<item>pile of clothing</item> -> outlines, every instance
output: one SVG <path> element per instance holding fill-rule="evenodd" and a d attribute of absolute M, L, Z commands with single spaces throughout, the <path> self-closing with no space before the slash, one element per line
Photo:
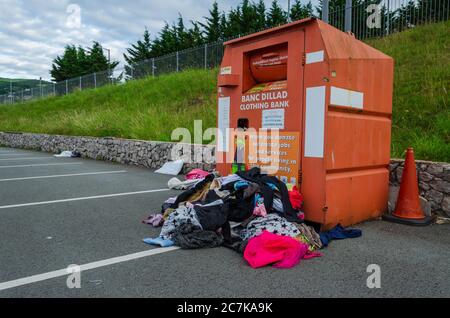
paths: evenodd
<path fill-rule="evenodd" d="M 169 185 L 176 184 L 185 191 L 176 197 L 167 199 L 162 206 L 160 212 L 152 215 L 142 222 L 158 227 L 162 226 L 159 237 L 143 239 L 145 243 L 166 247 L 176 245 L 186 249 L 225 246 L 243 254 L 246 261 L 254 268 L 265 266 L 270 264 L 280 268 L 293 267 L 302 260 L 322 255 L 316 251 L 323 246 L 320 235 L 311 227 L 304 223 L 304 216 L 301 210 L 304 199 L 295 187 L 288 187 L 274 176 L 262 174 L 259 168 L 255 167 L 247 171 L 241 171 L 225 177 L 219 177 L 199 171 L 190 174 L 186 181 L 169 180 Z M 327 236 L 328 240 L 340 237 L 336 234 Z"/>

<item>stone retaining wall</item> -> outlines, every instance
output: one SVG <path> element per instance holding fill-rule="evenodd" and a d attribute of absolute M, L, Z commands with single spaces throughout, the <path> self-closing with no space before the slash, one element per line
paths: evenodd
<path fill-rule="evenodd" d="M 116 162 L 124 164 L 136 165 L 154 169 L 159 168 L 168 161 L 172 160 L 172 153 L 176 154 L 185 160 L 185 164 L 182 172 L 186 173 L 194 168 L 200 168 L 207 171 L 213 171 L 215 167 L 214 161 L 214 147 L 201 145 L 196 145 L 177 143 L 134 140 L 111 138 L 99 138 L 23 133 L 6 133 L 0 132 L 0 145 L 11 147 L 57 153 L 67 150 L 80 152 L 83 158 L 88 158 Z"/>
<path fill-rule="evenodd" d="M 55 153 L 59 153 L 65 150 L 77 150 L 86 158 L 111 161 L 126 164 L 136 165 L 154 169 L 161 167 L 166 161 L 173 160 L 172 152 L 185 159 L 183 174 L 194 168 L 200 168 L 207 171 L 213 171 L 215 167 L 214 161 L 214 154 L 215 150 L 213 146 L 196 145 L 162 142 L 106 138 L 81 137 L 39 134 L 19 133 L 0 133 L 0 145 L 17 148 L 29 149 Z M 450 164 L 424 161 L 416 161 L 418 171 L 420 194 L 429 202 L 431 213 L 450 217 Z M 390 165 L 390 181 L 391 187 L 398 187 L 400 182 L 403 169 L 403 160 L 393 159 Z"/>

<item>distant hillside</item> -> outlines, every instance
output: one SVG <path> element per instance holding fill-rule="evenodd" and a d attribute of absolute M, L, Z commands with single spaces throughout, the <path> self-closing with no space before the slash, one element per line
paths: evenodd
<path fill-rule="evenodd" d="M 0 76 L 0 95 L 7 94 L 11 93 L 10 92 L 10 82 L 12 82 L 12 91 L 14 92 L 18 92 L 24 89 L 34 88 L 35 87 L 39 87 L 40 83 L 40 81 L 39 80 L 31 79 L 15 79 L 1 78 Z M 52 83 L 47 81 L 42 81 L 42 85 Z"/>
<path fill-rule="evenodd" d="M 132 81 L 120 86 L 110 86 L 92 90 L 83 91 L 62 97 L 55 97 L 19 105 L 8 105 L 0 106 L 0 131 L 22 131 L 55 134 L 100 136 L 112 136 L 150 140 L 170 141 L 172 130 L 178 127 L 188 127 L 192 132 L 194 119 L 203 119 L 203 128 L 216 126 L 216 84 L 217 70 L 192 70 L 158 77 Z M 395 81 L 392 138 L 392 157 L 402 157 L 406 147 L 413 145 L 417 159 L 443 161 L 450 162 L 450 39 L 448 31 L 450 27 L 450 21 L 419 27 L 380 39 L 368 41 L 368 43 L 395 58 Z"/>

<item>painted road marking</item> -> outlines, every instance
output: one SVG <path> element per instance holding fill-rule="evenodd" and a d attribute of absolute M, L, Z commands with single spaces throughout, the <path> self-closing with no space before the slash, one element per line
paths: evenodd
<path fill-rule="evenodd" d="M 21 154 L 13 152 L 7 153 L 0 152 L 0 156 L 9 156 L 13 155 L 16 156 L 21 156 L 30 155 L 26 153 Z"/>
<path fill-rule="evenodd" d="M 78 163 L 63 163 L 45 164 L 38 164 L 20 165 L 11 165 L 5 166 L 1 165 L 0 168 L 0 169 L 9 168 L 14 168 L 29 167 L 33 167 L 50 166 L 54 166 L 71 165 L 81 165 L 82 163 L 80 162 Z"/>
<path fill-rule="evenodd" d="M 85 271 L 93 269 L 129 261 L 150 256 L 172 251 L 180 249 L 179 247 L 173 246 L 172 247 L 158 248 L 136 253 L 126 255 L 117 257 L 80 265 L 80 271 Z M 68 268 L 58 270 L 54 271 L 22 278 L 1 283 L 0 284 L 0 291 L 17 287 L 38 282 L 64 276 L 67 276 L 72 273 L 68 271 Z"/>
<path fill-rule="evenodd" d="M 78 201 L 95 199 L 104 198 L 124 196 L 131 195 L 143 194 L 157 192 L 169 191 L 171 189 L 156 189 L 154 190 L 150 190 L 131 192 L 121 193 L 102 195 L 83 197 L 64 199 L 48 201 L 33 202 L 29 203 L 18 204 L 12 205 L 0 206 L 0 209 L 4 209 L 21 207 L 52 204 L 58 203 Z"/>
<path fill-rule="evenodd" d="M 49 157 L 34 157 L 18 158 L 1 158 L 0 161 L 15 160 L 30 160 L 47 159 L 55 159 L 52 157 L 47 156 Z"/>
<path fill-rule="evenodd" d="M 0 179 L 0 182 L 13 181 L 25 180 L 42 179 L 52 178 L 65 177 L 82 176 L 93 175 L 110 174 L 121 173 L 125 173 L 128 171 L 122 170 L 120 171 L 112 171 L 94 172 L 86 173 L 70 174 L 52 175 L 44 176 L 24 177 L 18 178 Z"/>

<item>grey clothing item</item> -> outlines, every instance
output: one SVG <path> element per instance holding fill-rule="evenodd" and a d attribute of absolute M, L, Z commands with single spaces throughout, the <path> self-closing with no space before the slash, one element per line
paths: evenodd
<path fill-rule="evenodd" d="M 321 249 L 322 247 L 322 242 L 320 238 L 320 236 L 314 229 L 314 228 L 303 223 L 299 224 L 295 224 L 295 226 L 299 229 L 300 233 L 299 234 L 303 235 L 307 240 L 308 241 L 310 246 L 311 246 L 315 249 Z"/>
<path fill-rule="evenodd" d="M 256 193 L 260 191 L 260 186 L 256 183 L 254 183 L 250 182 L 247 188 L 244 189 L 244 196 L 243 194 L 244 199 L 246 199 L 252 196 Z"/>
<path fill-rule="evenodd" d="M 284 209 L 283 204 L 281 200 L 277 198 L 275 198 L 273 199 L 273 203 L 272 205 L 273 209 L 277 211 L 277 212 L 284 213 Z"/>
<path fill-rule="evenodd" d="M 226 190 L 219 190 L 219 188 L 217 188 L 213 189 L 213 190 L 218 197 L 221 198 L 225 198 L 229 196 L 230 195 L 230 191 Z"/>
<path fill-rule="evenodd" d="M 206 231 L 201 229 L 201 227 L 196 226 L 191 223 L 185 223 L 175 229 L 175 232 L 172 237 L 175 245 L 185 249 L 212 248 L 220 246 L 223 244 L 224 240 L 222 236 L 216 232 L 212 231 Z"/>
<path fill-rule="evenodd" d="M 172 236 L 173 236 L 177 228 L 184 224 L 191 224 L 197 226 L 201 229 L 202 228 L 195 210 L 191 207 L 181 206 L 171 213 L 165 222 L 162 228 L 160 235 L 164 240 L 172 240 Z"/>
<path fill-rule="evenodd" d="M 229 183 L 239 181 L 247 181 L 235 174 L 233 174 L 223 177 L 219 178 L 219 179 L 221 186 L 223 186 Z"/>
<path fill-rule="evenodd" d="M 265 231 L 283 236 L 295 237 L 300 234 L 299 229 L 292 223 L 288 221 L 284 218 L 276 214 L 269 214 L 265 217 L 258 217 L 253 220 L 240 232 L 240 236 L 243 241 L 248 240 L 261 234 Z"/>

